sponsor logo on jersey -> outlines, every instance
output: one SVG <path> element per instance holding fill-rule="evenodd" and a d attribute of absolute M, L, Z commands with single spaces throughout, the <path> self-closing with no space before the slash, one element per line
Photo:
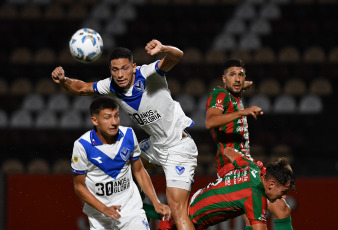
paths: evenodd
<path fill-rule="evenodd" d="M 125 161 L 127 161 L 130 157 L 131 152 L 129 148 L 127 148 L 123 147 L 123 148 L 120 152 L 121 158 Z"/>
<path fill-rule="evenodd" d="M 101 158 L 102 157 L 95 157 L 97 158 L 92 158 L 92 159 L 97 161 L 97 162 L 101 164 L 102 163 Z"/>
<path fill-rule="evenodd" d="M 73 161 L 74 163 L 78 163 L 79 161 L 79 157 L 75 155 L 73 155 Z"/>
<path fill-rule="evenodd" d="M 120 178 L 122 179 L 112 181 L 105 183 L 96 183 L 95 186 L 95 191 L 96 195 L 101 196 L 109 196 L 115 193 L 118 193 L 123 191 L 129 188 L 130 186 L 130 182 L 129 178 Z"/>
<path fill-rule="evenodd" d="M 138 123 L 140 125 L 146 125 L 154 122 L 160 119 L 161 119 L 161 115 L 156 111 L 158 110 L 149 110 L 145 112 L 135 113 L 130 115 L 132 119 Z"/>
<path fill-rule="evenodd" d="M 143 82 L 140 80 L 136 81 L 136 83 L 134 84 L 134 88 L 138 91 L 143 92 L 145 91 L 145 88 Z"/>
<path fill-rule="evenodd" d="M 184 173 L 185 169 L 183 166 L 177 166 L 179 165 L 175 166 L 175 169 L 178 175 L 180 175 Z"/>

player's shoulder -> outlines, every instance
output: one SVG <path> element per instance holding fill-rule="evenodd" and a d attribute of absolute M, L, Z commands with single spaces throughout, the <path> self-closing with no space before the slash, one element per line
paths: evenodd
<path fill-rule="evenodd" d="M 77 139 L 74 141 L 74 145 L 78 145 L 79 143 L 81 146 L 80 141 L 80 140 L 84 140 L 88 142 L 90 142 L 90 134 L 91 130 L 88 131 L 83 134 Z"/>
<path fill-rule="evenodd" d="M 220 94 L 221 93 L 228 95 L 229 95 L 229 92 L 224 88 L 220 86 L 216 86 L 211 92 L 211 94 L 216 95 Z"/>
<path fill-rule="evenodd" d="M 120 124 L 119 128 L 119 132 L 122 132 L 118 135 L 122 135 L 124 138 L 126 135 L 131 136 L 135 135 L 134 132 L 133 128 L 131 127 L 125 126 L 121 126 Z"/>

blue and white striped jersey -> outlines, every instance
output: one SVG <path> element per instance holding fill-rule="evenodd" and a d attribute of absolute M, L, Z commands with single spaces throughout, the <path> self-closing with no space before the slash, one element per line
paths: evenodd
<path fill-rule="evenodd" d="M 112 96 L 137 124 L 150 135 L 150 141 L 156 146 L 160 148 L 173 146 L 182 139 L 182 132 L 185 128 L 193 125 L 193 121 L 188 117 L 186 116 L 179 103 L 172 99 L 165 76 L 165 73 L 158 68 L 158 61 L 157 61 L 148 65 L 137 66 L 134 85 L 127 90 L 120 88 L 111 77 L 94 83 L 93 88 L 96 93 L 103 95 L 108 95 Z"/>
<path fill-rule="evenodd" d="M 74 145 L 71 164 L 73 173 L 78 174 L 86 174 L 86 178 L 85 182 L 88 190 L 99 200 L 107 206 L 116 205 L 120 205 L 124 206 L 131 198 L 135 199 L 135 193 L 138 193 L 137 187 L 133 181 L 130 161 L 138 160 L 140 156 L 140 150 L 136 136 L 132 128 L 119 126 L 118 138 L 114 144 L 103 144 L 98 137 L 95 130 L 93 129 L 87 132 L 74 142 Z M 142 206 L 140 195 L 136 196 L 140 200 L 135 200 L 135 202 L 141 202 Z"/>

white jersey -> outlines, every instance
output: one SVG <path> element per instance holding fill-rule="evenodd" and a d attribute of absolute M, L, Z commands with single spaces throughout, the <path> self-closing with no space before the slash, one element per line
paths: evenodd
<path fill-rule="evenodd" d="M 137 124 L 150 135 L 150 141 L 159 148 L 172 146 L 178 143 L 182 138 L 182 132 L 185 128 L 193 125 L 193 121 L 188 117 L 186 116 L 179 103 L 172 99 L 165 76 L 165 73 L 158 68 L 158 61 L 157 61 L 148 65 L 137 66 L 135 76 L 135 80 L 134 85 L 127 90 L 120 88 L 111 77 L 94 83 L 93 88 L 96 93 L 103 95 L 111 95 Z"/>
<path fill-rule="evenodd" d="M 114 144 L 103 144 L 98 137 L 95 130 L 88 131 L 77 140 L 76 140 L 74 144 L 71 167 L 74 174 L 86 174 L 86 178 L 85 181 L 87 188 L 96 198 L 107 206 L 118 205 L 122 205 L 122 207 L 127 207 L 127 202 L 132 200 L 134 208 L 136 205 L 140 210 L 142 207 L 142 202 L 137 187 L 132 178 L 132 172 L 130 164 L 130 161 L 138 160 L 140 156 L 140 150 L 136 136 L 132 128 L 119 126 L 118 138 Z M 91 212 L 92 208 L 87 204 L 83 207 L 86 214 Z"/>

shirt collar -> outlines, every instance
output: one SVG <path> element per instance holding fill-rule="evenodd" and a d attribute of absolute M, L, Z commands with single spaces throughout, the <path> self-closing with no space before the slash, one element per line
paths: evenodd
<path fill-rule="evenodd" d="M 90 140 L 92 145 L 94 146 L 99 145 L 103 145 L 102 141 L 99 138 L 96 133 L 96 131 L 94 127 L 90 132 Z M 118 141 L 124 136 L 123 132 L 119 129 L 118 131 L 118 135 L 116 141 Z"/>

